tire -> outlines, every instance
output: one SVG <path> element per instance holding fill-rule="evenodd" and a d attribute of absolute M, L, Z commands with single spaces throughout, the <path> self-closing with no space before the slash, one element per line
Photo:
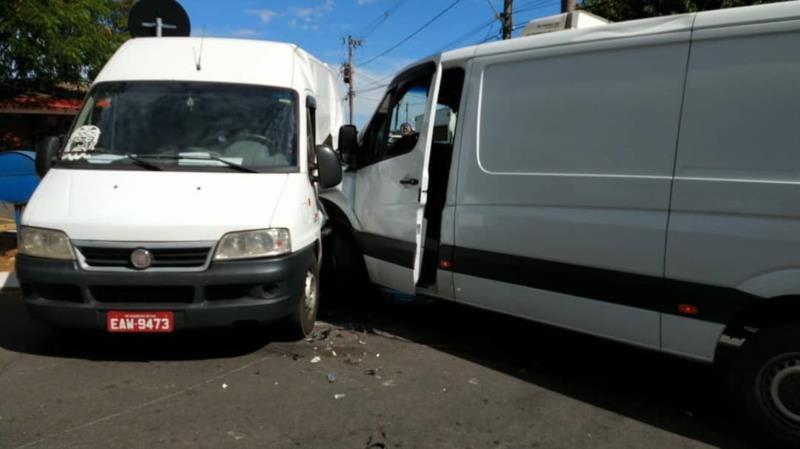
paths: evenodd
<path fill-rule="evenodd" d="M 286 331 L 287 335 L 290 339 L 299 340 L 308 337 L 313 331 L 319 306 L 320 293 L 319 270 L 317 260 L 315 256 L 304 277 L 303 293 L 291 315 L 286 319 Z"/>
<path fill-rule="evenodd" d="M 795 325 L 763 329 L 747 340 L 735 356 L 731 367 L 730 380 L 731 395 L 735 400 L 739 409 L 747 419 L 748 428 L 754 426 L 760 437 L 772 440 L 778 446 L 795 448 L 800 447 L 800 326 Z"/>

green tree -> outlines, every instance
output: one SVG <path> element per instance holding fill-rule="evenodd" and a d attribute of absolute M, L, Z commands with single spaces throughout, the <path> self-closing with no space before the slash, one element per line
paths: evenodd
<path fill-rule="evenodd" d="M 774 2 L 775 0 L 584 0 L 580 3 L 579 8 L 615 22 L 650 17 L 676 14 L 732 7 Z"/>
<path fill-rule="evenodd" d="M 0 84 L 21 83 L 30 85 L 40 89 L 50 89 L 62 83 L 80 84 L 92 79 L 115 50 L 129 37 L 127 31 L 127 14 L 135 0 L 0 0 Z"/>

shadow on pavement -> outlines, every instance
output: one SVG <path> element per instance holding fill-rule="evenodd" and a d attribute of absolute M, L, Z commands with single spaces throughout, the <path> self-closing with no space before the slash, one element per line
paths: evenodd
<path fill-rule="evenodd" d="M 256 327 L 177 332 L 169 335 L 146 334 L 128 335 L 113 335 L 100 331 L 53 330 L 30 319 L 19 293 L 3 293 L 0 297 L 0 346 L 10 351 L 49 356 L 93 360 L 116 361 L 193 360 L 242 356 L 259 350 L 271 342 L 282 340 L 280 333 Z"/>
<path fill-rule="evenodd" d="M 323 309 L 320 318 L 333 324 L 358 331 L 381 334 L 386 333 L 434 348 L 572 398 L 713 446 L 731 449 L 758 447 L 751 436 L 742 434 L 725 399 L 722 375 L 717 368 L 516 318 L 443 301 L 382 294 L 379 301 L 339 304 Z"/>
<path fill-rule="evenodd" d="M 713 446 L 729 449 L 757 447 L 746 441 L 725 401 L 721 375 L 712 367 L 503 315 L 445 302 L 372 293 L 367 300 L 346 302 L 329 299 L 320 312 L 320 319 L 349 330 L 378 334 L 390 338 L 398 338 L 425 345 L 577 400 Z M 10 351 L 60 357 L 120 361 L 181 360 L 234 357 L 252 353 L 279 339 L 279 334 L 261 329 L 222 329 L 199 332 L 181 332 L 171 335 L 111 335 L 100 332 L 54 332 L 30 320 L 19 295 L 0 294 L 0 346 Z"/>

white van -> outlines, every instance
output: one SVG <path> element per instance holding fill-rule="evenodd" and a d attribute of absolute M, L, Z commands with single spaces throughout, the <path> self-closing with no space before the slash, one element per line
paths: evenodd
<path fill-rule="evenodd" d="M 350 126 L 340 130 L 339 150 L 348 163 L 343 190 L 325 194 L 326 208 L 334 221 L 334 238 L 360 248 L 370 281 L 400 291 L 434 296 L 710 363 L 718 360 L 720 341 L 747 341 L 738 349 L 732 375 L 737 399 L 755 423 L 784 442 L 800 442 L 800 94 L 800 1 L 657 18 L 552 33 L 460 49 L 426 58 L 395 77 L 369 123 L 358 137 Z M 343 279 L 359 276 L 352 264 L 335 266 Z"/>
<path fill-rule="evenodd" d="M 114 55 L 94 81 L 67 139 L 48 138 L 38 147 L 37 168 L 43 178 L 23 214 L 16 270 L 29 308 L 36 317 L 58 326 L 104 328 L 111 332 L 166 332 L 179 329 L 287 319 L 295 336 L 307 335 L 313 327 L 319 299 L 318 278 L 322 228 L 325 218 L 318 201 L 318 190 L 339 185 L 342 170 L 331 146 L 319 144 L 335 141 L 344 113 L 334 71 L 294 45 L 250 40 L 170 37 L 130 39 Z"/>

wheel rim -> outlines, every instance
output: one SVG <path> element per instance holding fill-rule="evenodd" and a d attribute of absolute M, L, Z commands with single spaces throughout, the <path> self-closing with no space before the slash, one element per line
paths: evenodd
<path fill-rule="evenodd" d="M 317 302 L 317 278 L 315 274 L 312 270 L 309 270 L 306 275 L 305 281 L 304 298 L 304 310 L 307 318 L 312 319 L 314 318 L 315 310 Z"/>
<path fill-rule="evenodd" d="M 784 422 L 795 428 L 800 429 L 800 353 L 792 353 L 779 356 L 770 361 L 761 372 L 759 386 L 762 398 L 764 398 L 769 406 L 770 411 Z"/>

